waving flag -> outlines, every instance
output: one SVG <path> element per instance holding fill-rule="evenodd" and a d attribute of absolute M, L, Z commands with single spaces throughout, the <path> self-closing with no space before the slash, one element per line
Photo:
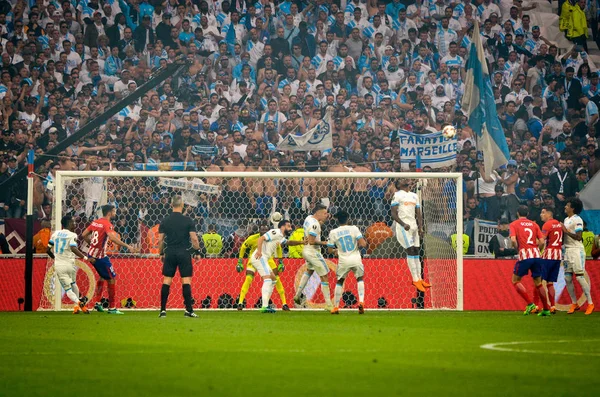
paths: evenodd
<path fill-rule="evenodd" d="M 229 53 L 232 55 L 235 53 L 234 50 L 235 43 L 236 37 L 235 28 L 232 22 L 228 26 L 228 28 L 225 36 L 225 40 L 227 44 Z"/>
<path fill-rule="evenodd" d="M 327 111 L 326 115 L 321 122 L 304 134 L 298 136 L 290 134 L 285 137 L 278 145 L 278 149 L 282 150 L 303 151 L 319 150 L 321 151 L 331 149 L 333 145 L 332 140 L 332 122 L 331 111 Z"/>
<path fill-rule="evenodd" d="M 510 156 L 504 132 L 498 117 L 489 73 L 486 62 L 478 24 L 475 24 L 473 34 L 472 43 L 467 64 L 467 74 L 464 95 L 462 101 L 462 110 L 469 118 L 468 124 L 477 135 L 477 148 L 482 152 L 484 160 L 484 172 L 488 178 L 493 170 L 508 163 Z"/>

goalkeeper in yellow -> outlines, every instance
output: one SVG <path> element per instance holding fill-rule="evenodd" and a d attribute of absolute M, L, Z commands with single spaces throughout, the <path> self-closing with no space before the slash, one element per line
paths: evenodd
<path fill-rule="evenodd" d="M 276 277 L 276 282 L 275 287 L 280 296 L 282 304 L 282 310 L 287 311 L 291 310 L 287 304 L 284 287 L 280 280 L 279 273 L 284 271 L 283 256 L 281 245 L 278 245 L 276 255 L 279 260 L 277 265 L 273 258 L 268 259 L 268 263 L 273 272 Z M 264 224 L 259 227 L 259 232 L 248 237 L 244 242 L 240 248 L 238 261 L 236 269 L 239 274 L 243 269 L 243 258 L 254 252 L 257 247 L 258 239 L 263 235 L 269 231 L 269 226 Z M 246 296 L 253 281 L 256 270 L 248 260 L 246 267 L 246 275 L 245 280 L 241 288 L 237 308 L 239 310 L 243 310 L 244 302 Z"/>

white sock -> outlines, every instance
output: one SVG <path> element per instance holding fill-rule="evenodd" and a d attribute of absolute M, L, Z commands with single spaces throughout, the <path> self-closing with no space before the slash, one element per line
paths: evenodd
<path fill-rule="evenodd" d="M 359 297 L 359 303 L 364 303 L 365 291 L 364 280 L 363 282 L 362 280 L 357 282 L 358 293 Z"/>
<path fill-rule="evenodd" d="M 331 306 L 331 300 L 329 284 L 328 282 L 321 282 L 321 288 L 325 299 L 325 303 L 327 306 Z"/>
<path fill-rule="evenodd" d="M 590 285 L 584 276 L 577 276 L 577 280 L 579 283 L 583 291 L 586 296 L 588 303 L 589 304 L 593 304 L 591 294 L 591 289 Z"/>
<path fill-rule="evenodd" d="M 306 271 L 302 276 L 301 280 L 299 284 L 298 289 L 295 296 L 298 297 L 301 295 L 308 282 L 310 278 L 310 276 Z"/>
<path fill-rule="evenodd" d="M 343 284 L 336 284 L 335 290 L 334 293 L 334 299 L 333 306 L 338 307 L 339 307 L 341 298 L 342 298 L 343 292 Z"/>
<path fill-rule="evenodd" d="M 417 282 L 420 278 L 420 275 L 417 270 L 417 264 L 414 256 L 408 256 L 407 259 L 408 266 L 411 274 L 412 280 L 413 282 Z"/>
<path fill-rule="evenodd" d="M 78 304 L 79 302 L 79 297 L 74 293 L 72 289 L 70 289 L 66 291 L 66 294 L 73 302 L 74 303 Z"/>
<path fill-rule="evenodd" d="M 268 307 L 273 285 L 273 283 L 271 279 L 265 279 L 264 281 L 263 279 L 262 294 L 262 307 Z"/>
<path fill-rule="evenodd" d="M 78 287 L 76 283 L 72 283 L 71 286 L 72 289 L 76 296 L 79 298 L 80 295 Z"/>
<path fill-rule="evenodd" d="M 570 274 L 565 276 L 566 286 L 569 295 L 571 300 L 572 304 L 576 304 L 577 300 L 576 299 L 575 289 L 572 278 L 572 274 L 571 276 Z"/>

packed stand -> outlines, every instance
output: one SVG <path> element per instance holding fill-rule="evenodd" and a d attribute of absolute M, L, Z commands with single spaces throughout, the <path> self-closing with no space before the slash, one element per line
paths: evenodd
<path fill-rule="evenodd" d="M 514 220 L 519 202 L 536 209 L 545 204 L 562 208 L 565 198 L 576 195 L 600 168 L 598 141 L 599 76 L 589 66 L 582 29 L 585 1 L 562 5 L 561 30 L 578 45 L 564 55 L 531 24 L 530 14 L 536 12 L 537 3 L 507 0 L 383 2 L 374 0 L 273 2 L 267 1 L 143 1 L 137 0 L 41 2 L 0 1 L 2 127 L 0 182 L 9 178 L 24 164 L 28 148 L 42 154 L 135 90 L 166 65 L 186 59 L 190 66 L 183 75 L 168 79 L 119 112 L 113 119 L 37 169 L 35 205 L 38 220 L 50 219 L 56 170 L 154 170 L 158 169 L 228 171 L 401 171 L 400 147 L 394 131 L 401 129 L 421 134 L 439 131 L 449 123 L 457 128 L 457 161 L 455 169 L 465 176 L 465 219 Z M 512 156 L 509 164 L 485 179 L 475 137 L 460 109 L 464 89 L 465 67 L 474 23 L 479 23 L 499 113 Z M 289 189 L 289 194 L 272 203 L 299 218 L 321 199 L 339 207 L 347 196 L 330 194 L 335 190 L 364 192 L 375 215 L 389 220 L 387 209 L 394 188 L 391 180 L 377 179 L 363 185 L 329 189 L 314 183 Z M 288 134 L 304 134 L 323 119 L 326 108 L 333 108 L 333 149 L 321 152 L 278 151 L 277 146 Z M 223 194 L 242 198 L 247 216 L 261 218 L 276 210 L 255 196 L 277 196 L 277 186 L 254 186 L 241 180 L 223 184 Z M 113 197 L 118 193 L 100 182 L 70 193 L 65 201 L 82 220 L 91 218 L 103 188 Z M 0 218 L 25 216 L 24 183 L 2 192 Z M 137 208 L 121 215 L 142 219 Z M 161 198 L 149 196 L 146 204 L 159 206 Z"/>

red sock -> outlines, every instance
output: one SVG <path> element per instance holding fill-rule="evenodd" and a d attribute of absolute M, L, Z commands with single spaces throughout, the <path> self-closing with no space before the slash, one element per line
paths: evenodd
<path fill-rule="evenodd" d="M 539 291 L 536 286 L 533 292 L 533 300 L 536 306 L 538 307 L 542 306 L 541 301 L 541 299 Z"/>
<path fill-rule="evenodd" d="M 547 287 L 548 297 L 550 302 L 550 306 L 553 307 L 555 306 L 555 291 L 553 283 L 547 283 Z"/>
<path fill-rule="evenodd" d="M 531 299 L 527 293 L 526 289 L 522 283 L 520 282 L 515 282 L 517 283 L 513 283 L 513 285 L 515 289 L 518 293 L 525 301 L 528 305 L 532 303 Z"/>
<path fill-rule="evenodd" d="M 110 284 L 109 282 L 108 287 L 109 302 L 109 306 L 110 308 L 114 308 L 116 307 L 115 302 L 115 284 Z"/>
<path fill-rule="evenodd" d="M 550 308 L 548 304 L 548 296 L 546 290 L 543 285 L 542 283 L 535 288 L 538 290 L 542 303 L 543 309 L 545 310 L 549 310 Z"/>
<path fill-rule="evenodd" d="M 104 286 L 104 281 L 105 280 L 101 279 L 97 281 L 95 294 L 94 297 L 94 303 L 100 303 L 100 302 L 102 298 Z"/>

